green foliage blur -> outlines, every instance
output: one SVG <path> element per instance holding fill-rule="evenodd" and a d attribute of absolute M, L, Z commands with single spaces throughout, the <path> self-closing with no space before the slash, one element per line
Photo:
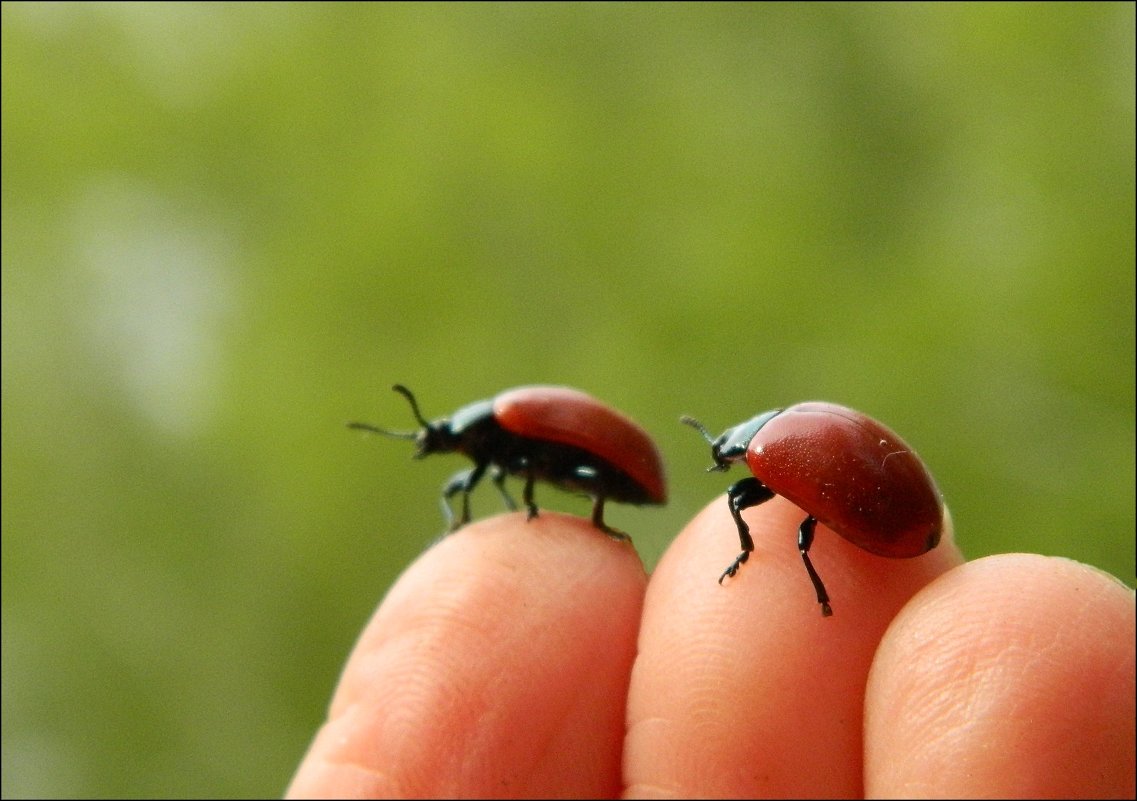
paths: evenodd
<path fill-rule="evenodd" d="M 252 796 L 281 793 L 316 729 L 352 641 L 392 581 L 442 530 L 436 492 L 460 457 L 410 462 L 410 444 L 347 432 L 347 419 L 406 429 L 414 422 L 392 383 L 409 384 L 429 417 L 525 382 L 577 385 L 628 413 L 654 434 L 668 462 L 672 501 L 666 509 L 610 507 L 609 522 L 631 533 L 649 569 L 690 516 L 721 497 L 730 478 L 706 473 L 708 448 L 678 417 L 692 413 L 716 431 L 766 409 L 814 398 L 842 402 L 886 422 L 918 449 L 940 483 L 968 557 L 1013 550 L 1067 555 L 1134 582 L 1134 8 L 1132 4 L 469 4 L 3 4 L 3 796 Z M 588 502 L 541 487 L 543 506 L 587 514 Z M 497 493 L 485 487 L 474 498 L 476 516 L 499 512 Z"/>

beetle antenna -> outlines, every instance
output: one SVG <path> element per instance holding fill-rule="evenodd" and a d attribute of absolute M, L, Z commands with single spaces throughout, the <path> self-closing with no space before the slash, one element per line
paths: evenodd
<path fill-rule="evenodd" d="M 392 389 L 405 397 L 408 401 L 410 405 L 417 422 L 425 428 L 430 428 L 430 423 L 424 419 L 420 412 L 417 402 L 412 392 L 406 387 L 400 384 L 395 384 Z"/>
<path fill-rule="evenodd" d="M 398 432 L 386 430 L 367 423 L 357 422 L 348 422 L 347 427 L 353 429 L 371 432 L 394 438 L 415 440 L 419 436 L 419 432 Z M 421 424 L 424 428 L 429 429 L 430 425 L 422 416 L 413 393 L 403 385 L 395 384 L 392 389 L 407 398 L 417 422 Z"/>
<path fill-rule="evenodd" d="M 370 424 L 361 422 L 350 422 L 346 424 L 348 428 L 370 432 L 401 439 L 415 439 L 417 436 L 417 432 L 394 432 L 379 428 Z"/>
<path fill-rule="evenodd" d="M 709 444 L 714 445 L 714 438 L 708 430 L 697 420 L 689 416 L 685 415 L 680 418 L 681 422 L 690 426 L 699 431 Z"/>

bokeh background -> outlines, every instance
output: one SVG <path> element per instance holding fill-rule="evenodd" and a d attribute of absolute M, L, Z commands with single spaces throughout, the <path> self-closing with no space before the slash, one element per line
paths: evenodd
<path fill-rule="evenodd" d="M 649 568 L 688 518 L 724 491 L 728 477 L 706 474 L 707 446 L 676 418 L 688 412 L 718 431 L 762 410 L 806 399 L 838 400 L 887 422 L 921 452 L 944 492 L 968 557 L 1019 550 L 1071 556 L 1134 582 L 1134 5 L 1126 4 L 891 5 L 831 4 L 440 5 L 3 4 L 3 796 L 251 796 L 281 793 L 314 732 L 352 640 L 392 581 L 442 529 L 436 493 L 459 457 L 410 462 L 410 444 L 346 432 L 349 418 L 408 429 L 411 413 L 389 385 L 410 384 L 430 417 L 520 383 L 545 382 L 580 386 L 633 416 L 655 435 L 668 461 L 672 499 L 667 509 L 610 508 L 609 521 L 631 532 Z M 544 506 L 587 513 L 588 502 L 542 489 Z M 500 501 L 489 486 L 475 496 L 475 514 L 497 513 Z"/>

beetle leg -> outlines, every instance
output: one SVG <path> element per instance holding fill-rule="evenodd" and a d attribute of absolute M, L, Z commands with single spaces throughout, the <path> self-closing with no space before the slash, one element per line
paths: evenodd
<path fill-rule="evenodd" d="M 624 532 L 609 526 L 603 521 L 603 509 L 606 498 L 602 495 L 594 496 L 594 502 L 592 516 L 592 522 L 594 526 L 616 540 L 622 541 L 626 541 L 630 540 L 629 535 Z"/>
<path fill-rule="evenodd" d="M 774 497 L 775 493 L 755 477 L 747 477 L 735 483 L 728 488 L 727 495 L 729 509 L 736 524 L 742 549 L 741 553 L 719 578 L 720 585 L 726 577 L 733 577 L 747 560 L 754 549 L 754 544 L 747 525 L 741 516 L 741 511 L 760 504 Z"/>
<path fill-rule="evenodd" d="M 517 510 L 517 504 L 504 486 L 504 481 L 506 477 L 506 471 L 499 465 L 494 465 L 491 474 L 493 482 L 498 489 L 508 508 L 512 511 Z"/>
<path fill-rule="evenodd" d="M 480 480 L 486 470 L 487 464 L 481 463 L 472 468 L 460 471 L 452 476 L 443 486 L 441 501 L 443 513 L 450 531 L 454 531 L 469 522 L 471 515 L 469 497 L 471 492 Z M 463 492 L 462 505 L 462 515 L 456 520 L 449 501 L 458 492 Z"/>
<path fill-rule="evenodd" d="M 525 483 L 523 491 L 523 500 L 528 510 L 528 515 L 527 519 L 530 520 L 538 516 L 538 508 L 535 503 L 533 495 L 534 485 L 536 476 L 530 463 L 526 460 L 525 467 Z"/>
<path fill-rule="evenodd" d="M 822 616 L 832 616 L 832 611 L 827 592 L 808 555 L 809 550 L 812 544 L 817 521 L 813 516 L 809 516 L 802 523 L 799 528 L 798 546 L 806 568 L 817 595 L 817 599 L 821 607 Z"/>

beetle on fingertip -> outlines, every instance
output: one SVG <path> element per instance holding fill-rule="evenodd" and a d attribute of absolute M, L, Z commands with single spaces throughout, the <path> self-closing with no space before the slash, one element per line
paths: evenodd
<path fill-rule="evenodd" d="M 878 421 L 846 407 L 824 402 L 807 402 L 764 413 L 727 430 L 716 439 L 699 421 L 685 415 L 680 421 L 697 429 L 710 444 L 714 464 L 707 471 L 726 471 L 734 462 L 745 462 L 752 475 L 732 484 L 727 491 L 728 506 L 738 531 L 742 552 L 719 578 L 719 583 L 737 573 L 755 547 L 741 512 L 780 494 L 807 513 L 798 530 L 798 547 L 824 616 L 832 615 L 829 596 L 808 555 L 819 522 L 862 549 L 887 558 L 912 558 L 926 553 L 939 543 L 943 526 L 943 499 L 924 463 L 900 437 Z"/>
<path fill-rule="evenodd" d="M 443 485 L 441 502 L 448 529 L 454 531 L 471 520 L 469 495 L 488 471 L 509 509 L 518 508 L 503 484 L 507 474 L 524 478 L 523 500 L 530 520 L 538 515 L 533 486 L 538 479 L 567 490 L 583 493 L 593 498 L 592 524 L 614 538 L 627 539 L 627 535 L 607 525 L 602 517 L 606 500 L 641 505 L 666 503 L 667 491 L 662 459 L 651 437 L 629 418 L 580 390 L 557 386 L 524 386 L 506 390 L 487 400 L 481 400 L 462 407 L 449 416 L 428 422 L 421 414 L 415 397 L 407 387 L 396 384 L 393 389 L 406 398 L 421 429 L 411 432 L 394 432 L 365 423 L 348 423 L 348 427 L 416 441 L 415 459 L 436 453 L 460 452 L 473 460 L 474 466 L 456 473 Z M 462 499 L 461 512 L 456 516 L 449 501 L 460 492 Z"/>

